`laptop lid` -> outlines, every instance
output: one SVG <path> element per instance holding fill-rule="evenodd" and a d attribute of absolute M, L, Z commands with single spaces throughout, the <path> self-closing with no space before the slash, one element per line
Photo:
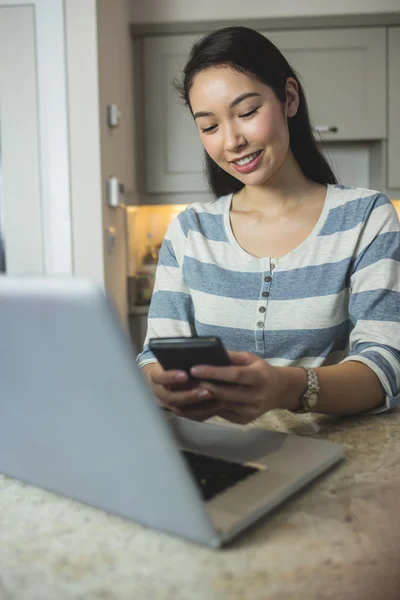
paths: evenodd
<path fill-rule="evenodd" d="M 16 478 L 134 520 L 147 526 L 179 535 L 197 542 L 219 546 L 219 537 L 208 516 L 198 488 L 190 475 L 177 447 L 173 436 L 136 364 L 134 352 L 128 336 L 123 330 L 112 305 L 101 287 L 88 281 L 74 278 L 18 278 L 2 276 L 0 280 L 0 472 Z"/>

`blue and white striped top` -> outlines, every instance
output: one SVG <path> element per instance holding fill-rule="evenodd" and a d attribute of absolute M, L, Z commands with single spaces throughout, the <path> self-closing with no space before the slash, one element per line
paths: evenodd
<path fill-rule="evenodd" d="M 252 352 L 276 366 L 319 366 L 336 364 L 350 359 L 365 363 L 377 374 L 386 392 L 386 407 L 394 406 L 400 399 L 400 230 L 398 215 L 386 195 L 371 190 L 328 184 L 325 204 L 319 219 L 312 232 L 300 245 L 278 260 L 268 257 L 258 258 L 246 252 L 236 241 L 231 228 L 229 216 L 232 194 L 205 204 L 193 203 L 170 224 L 161 248 L 154 291 L 149 311 L 148 328 L 143 351 L 137 358 L 140 367 L 156 360 L 146 345 L 150 337 L 202 335 L 218 335 L 228 350 Z"/>

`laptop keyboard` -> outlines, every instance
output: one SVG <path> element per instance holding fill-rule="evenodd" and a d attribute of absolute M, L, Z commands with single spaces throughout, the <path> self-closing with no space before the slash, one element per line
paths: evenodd
<path fill-rule="evenodd" d="M 201 490 L 204 500 L 209 500 L 217 494 L 222 492 L 228 488 L 233 486 L 238 482 L 259 471 L 259 469 L 247 466 L 234 462 L 203 455 L 190 451 L 182 450 L 182 453 L 186 460 L 189 467 Z"/>

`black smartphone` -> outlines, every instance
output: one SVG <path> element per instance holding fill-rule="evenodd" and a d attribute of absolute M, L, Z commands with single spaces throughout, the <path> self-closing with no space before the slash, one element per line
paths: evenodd
<path fill-rule="evenodd" d="M 149 347 L 159 362 L 165 370 L 182 370 L 190 374 L 191 367 L 198 364 L 220 366 L 229 366 L 231 362 L 223 344 L 219 337 L 213 336 L 200 336 L 198 337 L 183 337 L 151 338 L 149 341 Z"/>

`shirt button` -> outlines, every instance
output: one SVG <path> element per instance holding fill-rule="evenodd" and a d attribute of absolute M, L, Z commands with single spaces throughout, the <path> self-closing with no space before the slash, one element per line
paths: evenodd
<path fill-rule="evenodd" d="M 261 306 L 260 308 L 259 306 L 259 311 L 260 313 L 264 313 L 266 310 L 267 309 L 263 306 Z"/>
<path fill-rule="evenodd" d="M 271 268 L 270 266 L 271 270 L 275 269 L 275 264 L 273 263 L 271 263 Z"/>
<path fill-rule="evenodd" d="M 262 328 L 264 324 L 262 323 L 264 322 L 261 321 L 257 322 L 257 326 L 258 328 Z"/>
<path fill-rule="evenodd" d="M 271 276 L 266 276 L 264 279 L 264 281 L 268 283 L 271 282 L 272 278 Z"/>
<path fill-rule="evenodd" d="M 262 294 L 262 298 L 263 297 L 265 298 L 269 296 L 269 292 L 268 291 L 264 291 Z"/>

